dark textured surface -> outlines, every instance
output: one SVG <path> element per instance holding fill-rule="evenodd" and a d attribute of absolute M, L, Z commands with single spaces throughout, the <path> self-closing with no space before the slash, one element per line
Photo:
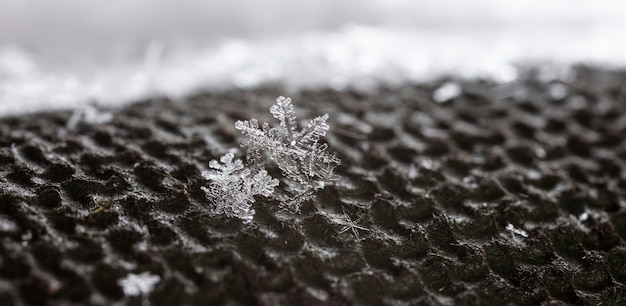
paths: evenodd
<path fill-rule="evenodd" d="M 386 88 L 371 93 L 322 91 L 302 92 L 291 96 L 300 119 L 308 119 L 326 112 L 330 114 L 328 144 L 344 161 L 338 172 L 343 178 L 320 192 L 315 200 L 305 203 L 299 215 L 280 210 L 275 200 L 258 198 L 254 223 L 245 227 L 239 220 L 208 217 L 208 202 L 199 188 L 205 184 L 200 174 L 210 161 L 241 141 L 233 122 L 253 117 L 270 122 L 268 109 L 278 95 L 286 94 L 275 88 L 202 95 L 184 102 L 154 101 L 116 110 L 113 121 L 95 126 L 82 123 L 72 130 L 64 128 L 70 113 L 42 114 L 0 119 L 0 305 L 27 304 L 141 304 L 142 297 L 125 297 L 118 281 L 130 273 L 149 272 L 162 278 L 147 298 L 154 305 L 200 304 L 329 305 L 431 304 L 488 305 L 508 303 L 535 305 L 585 304 L 626 305 L 626 173 L 626 73 L 578 69 L 576 78 L 568 83 L 542 81 L 531 75 L 514 84 L 498 85 L 485 82 L 463 82 L 463 95 L 442 103 L 432 102 L 432 93 L 441 82 Z M 362 229 L 346 227 L 346 215 Z"/>

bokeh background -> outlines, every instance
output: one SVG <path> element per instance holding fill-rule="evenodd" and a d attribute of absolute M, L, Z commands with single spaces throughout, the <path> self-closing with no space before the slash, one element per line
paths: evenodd
<path fill-rule="evenodd" d="M 0 0 L 0 116 L 48 110 L 73 108 L 88 103 L 112 107 L 161 95 L 178 99 L 203 91 L 253 87 L 266 84 L 283 84 L 286 91 L 318 87 L 370 89 L 381 83 L 398 83 L 427 80 L 445 75 L 473 78 L 489 78 L 501 82 L 515 82 L 520 67 L 537 66 L 544 78 L 571 78 L 570 66 L 581 63 L 608 68 L 622 68 L 626 63 L 626 5 L 623 1 L 599 0 L 519 0 L 509 1 L 487 0 L 454 1 L 400 0 L 288 1 L 284 0 L 182 1 L 84 1 L 62 0 L 44 1 Z"/>

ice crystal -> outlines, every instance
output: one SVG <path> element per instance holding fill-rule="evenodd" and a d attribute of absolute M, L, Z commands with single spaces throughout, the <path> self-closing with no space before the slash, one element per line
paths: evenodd
<path fill-rule="evenodd" d="M 209 187 L 201 187 L 205 192 L 207 197 L 213 202 L 213 208 L 211 212 L 214 215 L 225 215 L 229 217 L 237 217 L 249 223 L 252 219 L 255 212 L 251 205 L 255 202 L 254 195 L 270 196 L 273 192 L 274 188 L 280 183 L 269 175 L 265 169 L 258 167 L 245 167 L 242 161 L 238 159 L 233 162 L 234 153 L 227 153 L 220 158 L 220 162 L 213 160 L 208 164 L 212 170 L 202 172 L 203 177 L 211 182 Z"/>
<path fill-rule="evenodd" d="M 161 278 L 157 275 L 153 275 L 148 272 L 144 272 L 140 274 L 129 273 L 125 278 L 119 280 L 118 283 L 122 288 L 125 295 L 130 296 L 136 296 L 142 294 L 147 294 L 151 292 L 156 284 L 160 282 Z"/>
<path fill-rule="evenodd" d="M 505 228 L 505 229 L 515 235 L 519 235 L 525 238 L 529 237 L 528 236 L 528 234 L 526 231 L 516 228 L 510 223 L 509 222 Z"/>
<path fill-rule="evenodd" d="M 297 118 L 290 98 L 281 97 L 277 98 L 277 103 L 270 108 L 271 114 L 280 121 L 280 129 L 271 127 L 266 123 L 260 125 L 257 119 L 236 122 L 235 127 L 245 135 L 246 139 L 242 144 L 247 150 L 247 162 L 253 167 L 262 164 L 264 151 L 268 153 L 271 158 L 278 166 L 285 178 L 292 195 L 288 204 L 293 204 L 297 210 L 299 204 L 310 197 L 314 191 L 325 187 L 326 183 L 337 178 L 333 173 L 336 166 L 340 165 L 340 159 L 327 151 L 328 145 L 319 142 L 320 138 L 324 136 L 329 128 L 327 122 L 328 114 L 314 118 L 302 129 L 298 130 Z"/>
<path fill-rule="evenodd" d="M 288 190 L 281 199 L 283 204 L 298 210 L 299 204 L 311 197 L 316 190 L 323 188 L 328 182 L 337 178 L 332 172 L 340 163 L 339 158 L 327 151 L 328 145 L 320 142 L 320 138 L 324 136 L 329 128 L 327 122 L 328 114 L 310 120 L 306 126 L 299 130 L 294 108 L 289 98 L 279 97 L 276 104 L 270 108 L 271 114 L 280 121 L 280 128 L 275 128 L 266 123 L 260 124 L 255 118 L 244 121 L 237 121 L 235 125 L 247 138 L 241 144 L 247 149 L 245 166 L 240 159 L 233 161 L 234 153 L 228 153 L 221 157 L 220 161 L 212 160 L 209 164 L 211 170 L 203 172 L 203 177 L 210 181 L 210 185 L 202 188 L 213 205 L 211 215 L 223 215 L 240 218 L 247 223 L 251 221 L 254 215 L 253 203 L 255 195 L 271 196 L 275 188 L 279 183 L 277 179 L 272 178 L 264 168 L 266 159 L 264 157 L 269 156 L 276 164 L 285 178 Z"/>
<path fill-rule="evenodd" d="M 370 231 L 369 229 L 362 226 L 358 225 L 362 218 L 360 216 L 357 220 L 352 220 L 350 216 L 346 213 L 345 209 L 342 207 L 343 214 L 343 218 L 342 222 L 344 226 L 342 228 L 339 232 L 339 234 L 342 234 L 350 230 L 351 230 L 354 236 L 357 240 L 361 240 L 357 230 Z"/>

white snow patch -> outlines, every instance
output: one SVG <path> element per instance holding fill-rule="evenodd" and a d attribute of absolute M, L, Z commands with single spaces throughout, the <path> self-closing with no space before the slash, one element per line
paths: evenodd
<path fill-rule="evenodd" d="M 4 233 L 10 232 L 14 232 L 18 230 L 18 228 L 17 224 L 13 221 L 0 216 L 0 232 L 6 232 Z"/>
<path fill-rule="evenodd" d="M 110 1 L 77 3 L 70 0 L 52 0 L 43 2 L 0 0 L 0 116 L 48 110 L 69 109 L 92 103 L 98 106 L 112 107 L 160 96 L 183 98 L 200 91 L 245 88 L 274 83 L 284 84 L 289 90 L 325 87 L 370 89 L 381 83 L 396 83 L 428 80 L 450 74 L 461 77 L 487 77 L 503 82 L 515 80 L 519 63 L 535 63 L 547 68 L 543 74 L 548 79 L 559 78 L 567 82 L 567 67 L 580 62 L 618 68 L 626 66 L 626 3 L 616 0 L 581 1 L 572 6 L 571 0 L 482 0 L 452 1 L 400 0 L 344 1 L 322 0 L 305 4 L 282 0 L 255 1 L 251 0 L 216 1 Z M 458 93 L 455 85 L 450 84 L 437 94 L 439 101 Z M 566 89 L 557 85 L 549 91 L 556 98 L 562 96 Z"/>
<path fill-rule="evenodd" d="M 454 82 L 446 82 L 433 92 L 433 99 L 439 103 L 443 103 L 448 101 L 460 95 L 462 91 L 460 85 Z"/>

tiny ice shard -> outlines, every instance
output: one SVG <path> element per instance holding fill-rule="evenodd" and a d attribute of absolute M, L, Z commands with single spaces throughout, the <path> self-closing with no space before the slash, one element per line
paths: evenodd
<path fill-rule="evenodd" d="M 146 294 L 150 293 L 158 282 L 160 281 L 160 276 L 156 275 L 153 275 L 148 272 L 144 272 L 140 274 L 129 273 L 125 278 L 118 280 L 118 284 L 122 287 L 123 291 L 126 296 L 134 296 Z"/>
<path fill-rule="evenodd" d="M 589 213 L 587 212 L 585 212 L 581 214 L 578 219 L 580 220 L 578 221 L 583 221 L 583 222 L 587 220 L 589 217 Z"/>
<path fill-rule="evenodd" d="M 525 238 L 529 237 L 528 236 L 528 234 L 526 231 L 519 229 L 516 228 L 511 224 L 510 223 L 504 228 L 514 234 L 520 235 L 521 236 Z"/>
<path fill-rule="evenodd" d="M 433 99 L 439 103 L 443 103 L 452 99 L 456 97 L 461 94 L 461 87 L 457 83 L 448 81 L 450 82 L 446 82 L 433 92 Z"/>

